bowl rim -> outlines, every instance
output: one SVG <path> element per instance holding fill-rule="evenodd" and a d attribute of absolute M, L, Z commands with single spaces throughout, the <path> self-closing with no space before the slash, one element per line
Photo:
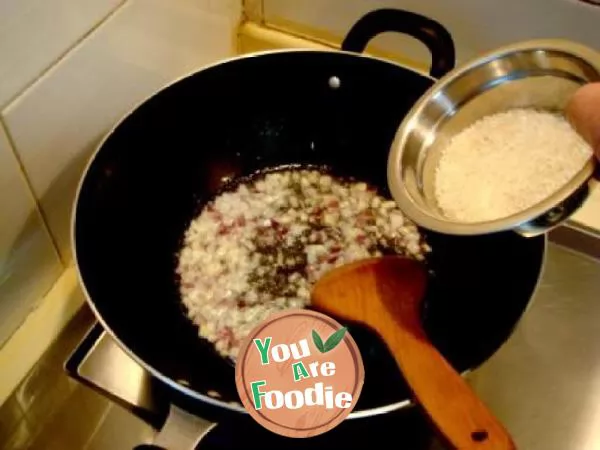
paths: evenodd
<path fill-rule="evenodd" d="M 537 39 L 514 43 L 500 47 L 472 59 L 450 71 L 430 87 L 411 108 L 402 121 L 395 134 L 388 157 L 387 176 L 390 193 L 402 211 L 419 226 L 438 232 L 459 235 L 469 235 L 484 234 L 515 229 L 525 225 L 539 217 L 564 201 L 592 178 L 597 163 L 593 154 L 582 168 L 566 185 L 549 197 L 525 210 L 503 218 L 482 222 L 455 222 L 450 219 L 439 218 L 430 214 L 413 201 L 405 186 L 401 169 L 405 142 L 409 133 L 414 128 L 414 123 L 434 96 L 458 79 L 473 70 L 494 60 L 522 52 L 541 51 L 562 53 L 580 59 L 594 69 L 600 82 L 600 52 L 574 41 L 562 39 Z"/>

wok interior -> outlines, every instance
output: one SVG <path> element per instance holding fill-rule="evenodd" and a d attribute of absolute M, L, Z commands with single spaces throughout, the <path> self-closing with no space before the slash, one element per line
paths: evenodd
<path fill-rule="evenodd" d="M 86 173 L 76 208 L 75 249 L 81 277 L 99 315 L 124 345 L 154 370 L 202 395 L 215 390 L 224 402 L 238 401 L 232 365 L 213 352 L 212 345 L 200 339 L 180 304 L 174 269 L 181 236 L 198 209 L 232 178 L 284 164 L 326 165 L 341 175 L 350 175 L 378 186 L 387 196 L 386 165 L 389 148 L 401 119 L 433 81 L 394 64 L 338 53 L 302 51 L 270 54 L 234 60 L 200 72 L 161 91 L 124 120 L 107 139 Z M 543 256 L 544 238 L 525 239 L 511 233 L 478 237 L 453 237 L 427 233 L 427 238 L 433 250 L 428 261 L 432 274 L 426 301 L 425 325 L 434 343 L 459 371 L 480 364 L 502 344 L 523 312 L 535 287 Z M 360 348 L 366 371 L 365 385 L 357 409 L 379 407 L 407 399 L 409 392 L 384 345 L 366 329 L 353 326 L 350 331 Z M 329 87 L 331 76 L 339 77 L 340 88 Z"/>

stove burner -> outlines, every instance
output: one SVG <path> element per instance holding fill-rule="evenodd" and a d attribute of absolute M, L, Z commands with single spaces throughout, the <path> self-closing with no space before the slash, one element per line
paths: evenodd
<path fill-rule="evenodd" d="M 250 442 L 255 443 L 258 449 L 309 449 L 313 450 L 343 448 L 347 450 L 392 445 L 413 450 L 428 450 L 441 449 L 426 421 L 416 409 L 403 410 L 372 417 L 347 420 L 329 432 L 312 438 L 296 439 L 281 437 L 261 427 L 247 415 L 238 414 L 221 417 L 213 408 L 185 398 L 154 378 L 123 351 L 97 322 L 73 352 L 65 365 L 68 375 L 122 406 L 146 422 L 158 431 L 167 426 L 173 426 L 174 420 L 167 421 L 169 414 L 175 411 L 178 423 L 174 425 L 183 433 L 192 429 L 197 430 L 204 426 L 208 432 L 197 448 L 204 450 L 247 449 Z M 170 433 L 159 433 L 159 438 Z M 213 426 L 213 421 L 218 421 L 218 425 Z M 170 450 L 180 450 L 171 446 Z M 166 443 L 156 442 L 162 446 Z"/>

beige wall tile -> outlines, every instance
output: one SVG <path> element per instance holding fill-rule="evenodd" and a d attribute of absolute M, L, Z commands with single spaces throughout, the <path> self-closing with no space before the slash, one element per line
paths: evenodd
<path fill-rule="evenodd" d="M 232 22 L 237 23 L 241 17 L 243 7 L 242 0 L 197 0 L 200 4 L 204 4 L 203 9 L 210 13 L 215 14 L 222 16 L 228 17 Z"/>
<path fill-rule="evenodd" d="M 231 16 L 204 12 L 202 3 L 195 0 L 131 0 L 64 59 L 3 112 L 7 124 L 34 190 L 51 230 L 66 261 L 71 258 L 69 231 L 71 207 L 75 189 L 83 168 L 92 151 L 101 138 L 118 119 L 136 104 L 172 80 L 232 53 L 234 36 Z"/>
<path fill-rule="evenodd" d="M 515 41 L 537 38 L 570 38 L 600 49 L 600 8 L 575 0 L 456 0 L 452 1 L 392 0 L 264 0 L 265 22 L 283 25 L 301 26 L 302 30 L 311 33 L 321 33 L 327 37 L 334 36 L 341 40 L 357 20 L 369 11 L 381 8 L 398 8 L 422 14 L 440 22 L 451 32 L 457 46 L 457 60 L 462 61 L 475 56 L 479 53 Z M 413 39 L 396 33 L 387 33 L 373 40 L 372 43 L 389 52 L 402 53 L 408 58 L 423 64 L 429 64 L 430 56 L 425 47 Z"/>
<path fill-rule="evenodd" d="M 247 22 L 238 28 L 237 45 L 237 50 L 239 54 L 257 52 L 274 49 L 297 48 L 305 48 L 321 50 L 331 50 L 336 48 L 334 47 L 296 37 L 287 33 L 282 32 L 264 27 L 251 22 Z"/>
<path fill-rule="evenodd" d="M 105 17 L 124 0 L 1 0 L 0 5 L 0 75 L 0 108 L 34 80 L 69 48 Z"/>
<path fill-rule="evenodd" d="M 31 194 L 21 173 L 17 162 L 3 131 L 0 126 L 0 347 L 21 323 L 40 297 L 48 291 L 63 270 L 50 238 L 35 207 Z"/>
<path fill-rule="evenodd" d="M 263 0 L 243 0 L 243 9 L 245 17 L 249 20 L 256 23 L 263 23 L 264 16 L 263 15 Z"/>

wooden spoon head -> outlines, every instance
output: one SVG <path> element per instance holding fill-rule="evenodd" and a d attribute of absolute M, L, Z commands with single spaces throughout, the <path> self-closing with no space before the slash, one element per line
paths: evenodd
<path fill-rule="evenodd" d="M 388 324 L 386 318 L 392 317 L 399 321 L 410 320 L 420 321 L 420 305 L 426 289 L 427 273 L 425 266 L 417 260 L 396 256 L 385 256 L 387 257 L 365 259 L 336 268 L 324 275 L 315 285 L 312 292 L 312 304 L 314 308 L 342 319 L 363 323 L 379 331 Z"/>
<path fill-rule="evenodd" d="M 423 264 L 417 261 L 400 257 L 385 257 L 360 261 L 332 270 L 317 282 L 312 293 L 312 305 L 317 309 L 343 319 L 363 323 L 376 330 L 386 343 L 419 403 L 451 446 L 463 450 L 514 450 L 515 446 L 509 434 L 470 388 L 465 381 L 443 357 L 427 338 L 420 321 L 420 305 L 425 292 L 427 273 Z"/>

